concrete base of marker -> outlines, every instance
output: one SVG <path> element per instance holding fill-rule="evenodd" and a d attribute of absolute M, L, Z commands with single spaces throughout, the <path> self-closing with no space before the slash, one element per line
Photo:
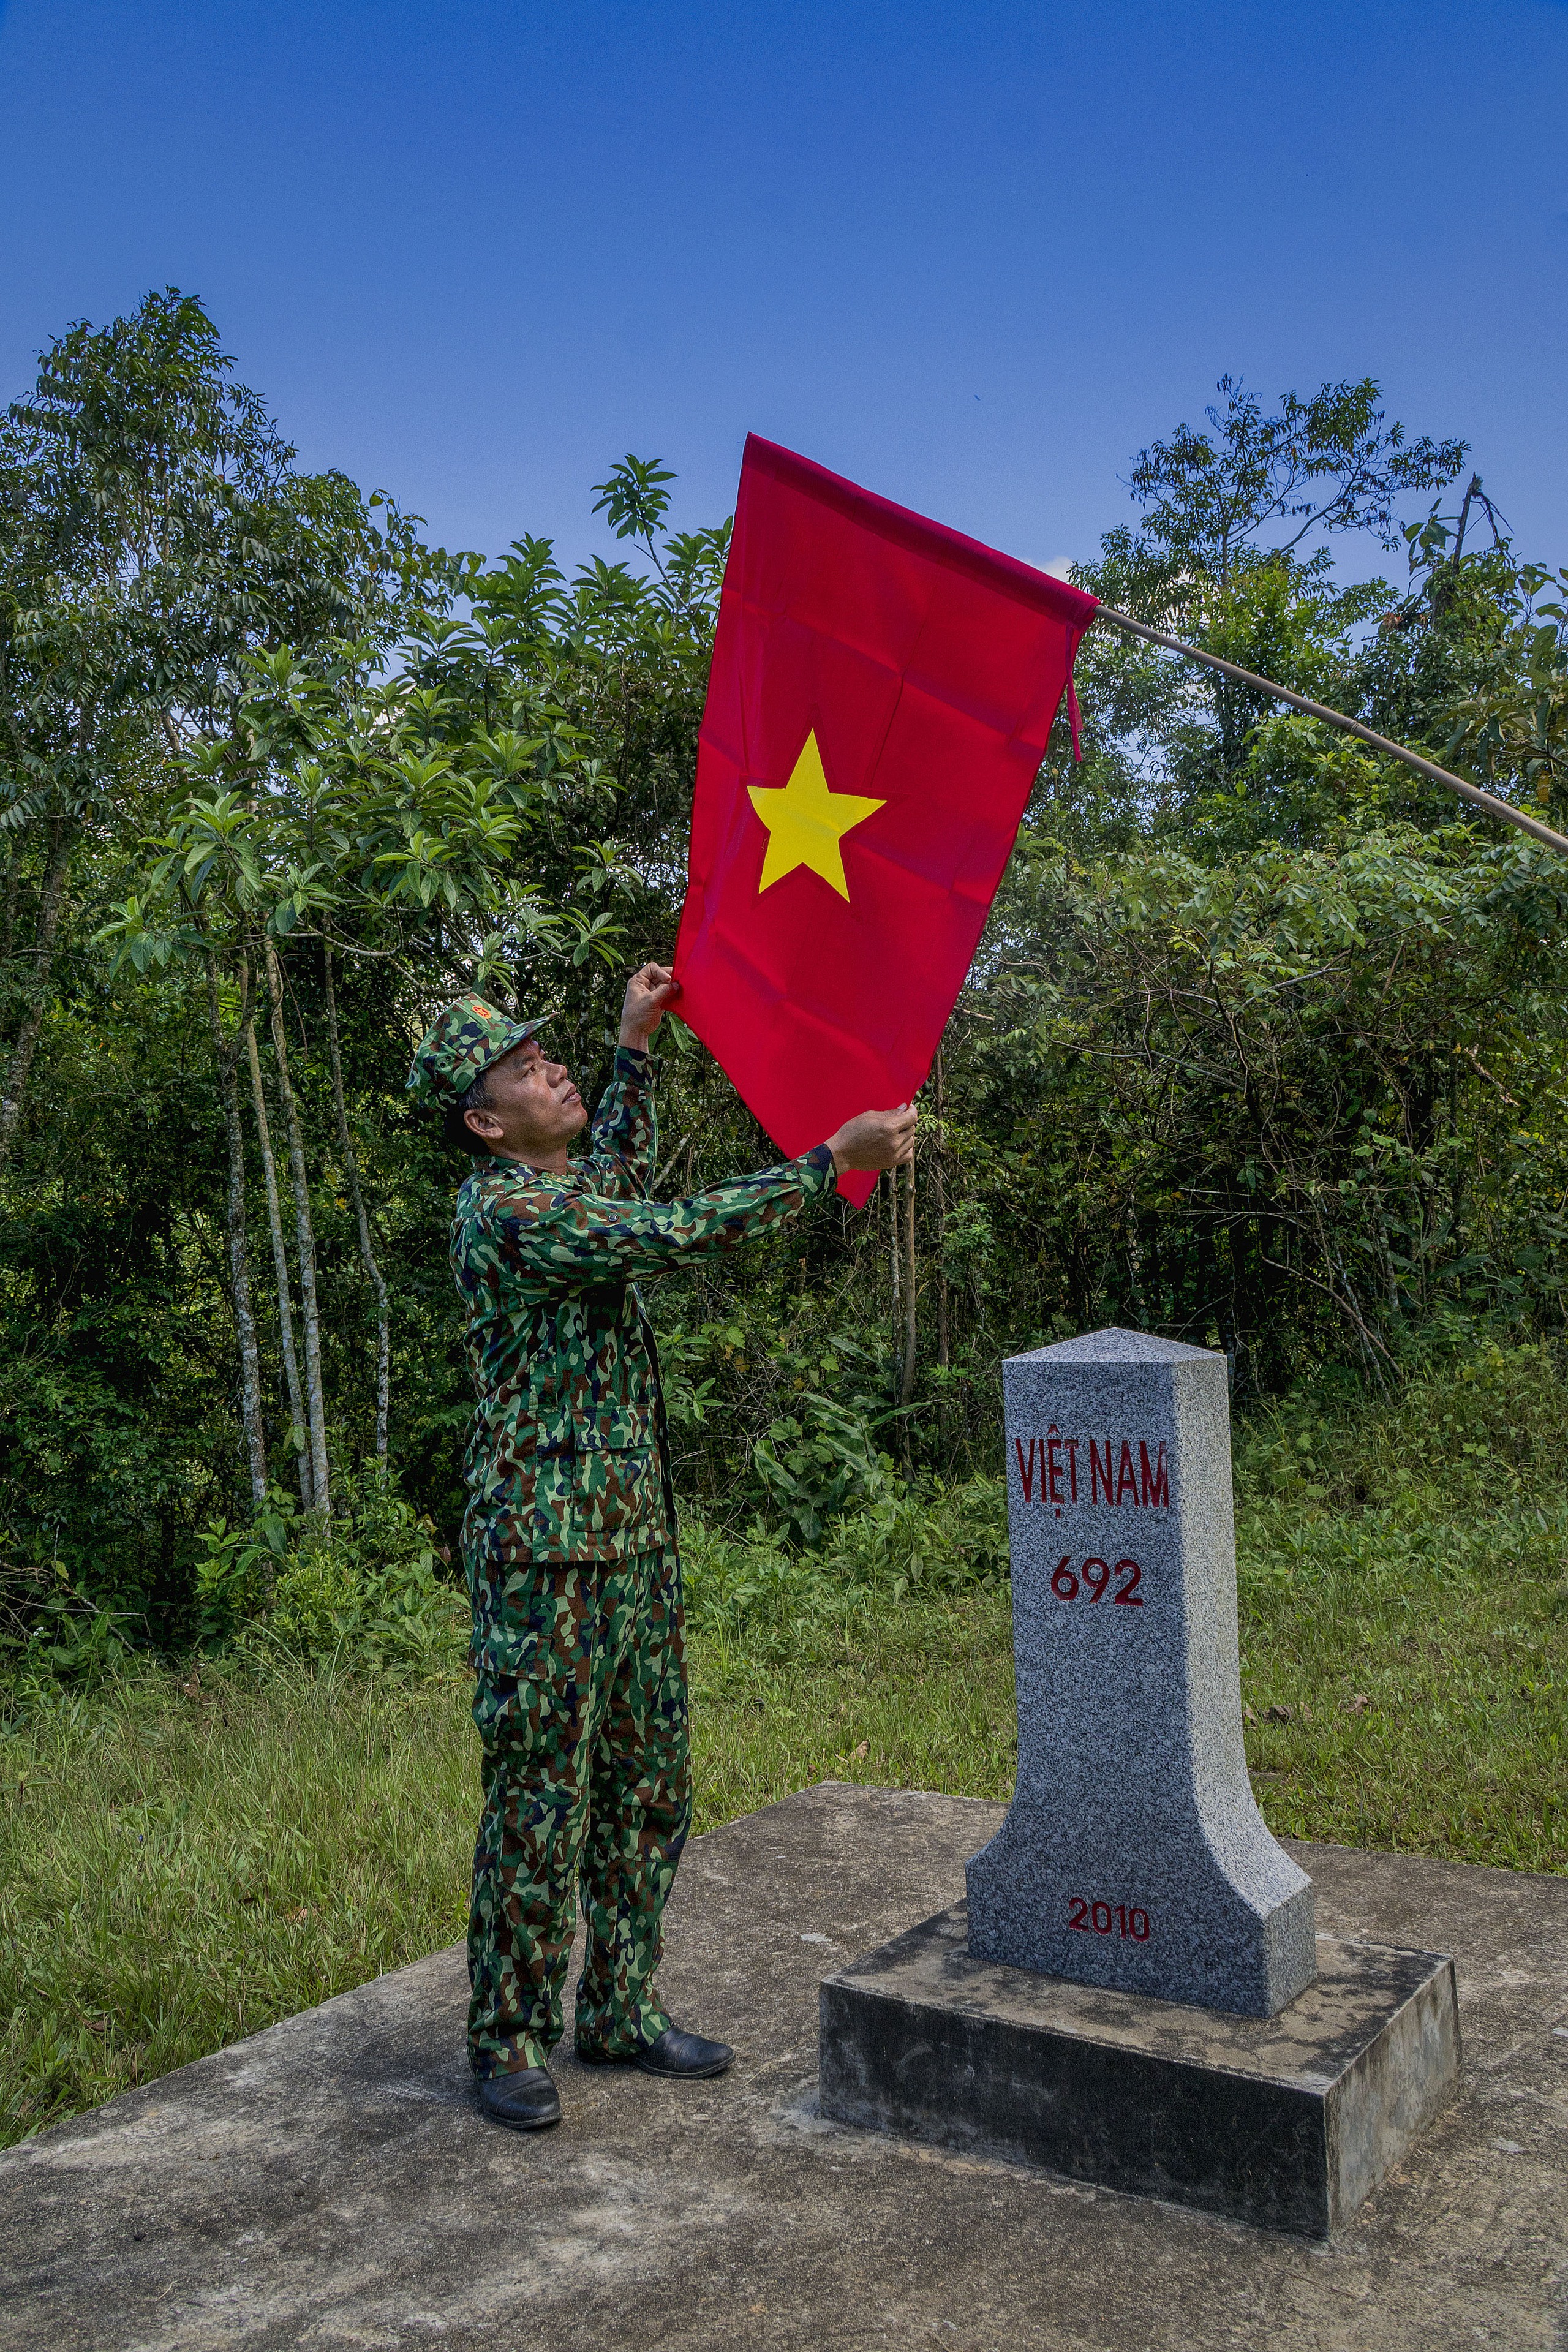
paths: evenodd
<path fill-rule="evenodd" d="M 888 1942 L 821 1984 L 820 2111 L 837 2121 L 1028 2163 L 1116 2190 L 1167 2200 L 1265 2227 L 1325 2239 L 1343 2224 L 1449 2095 L 1458 2079 L 1459 2037 L 1453 1961 L 1445 1956 L 1320 1935 L 1315 1981 L 1273 2018 L 1254 2020 L 1097 1988 L 971 1958 L 965 1906 L 960 1904 Z"/>

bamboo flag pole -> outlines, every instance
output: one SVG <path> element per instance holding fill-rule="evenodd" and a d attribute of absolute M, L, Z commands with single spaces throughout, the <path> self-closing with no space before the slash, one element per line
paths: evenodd
<path fill-rule="evenodd" d="M 1352 735 L 1488 813 L 1527 833 L 1559 853 L 1568 856 L 1568 840 L 1532 816 L 1349 717 L 1210 653 L 1193 646 L 1102 603 L 1092 618 L 1190 658 Z"/>

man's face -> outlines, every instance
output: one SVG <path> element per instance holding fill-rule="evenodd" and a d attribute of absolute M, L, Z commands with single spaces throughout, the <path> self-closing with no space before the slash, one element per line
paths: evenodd
<path fill-rule="evenodd" d="M 468 1110 L 464 1118 L 470 1130 L 496 1152 L 530 1160 L 542 1160 L 558 1154 L 586 1123 L 587 1112 L 563 1065 L 549 1060 L 531 1037 L 501 1056 L 486 1073 L 489 1101 L 483 1108 Z"/>

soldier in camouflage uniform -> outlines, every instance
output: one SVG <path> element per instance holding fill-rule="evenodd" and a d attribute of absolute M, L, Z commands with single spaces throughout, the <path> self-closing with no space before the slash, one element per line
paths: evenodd
<path fill-rule="evenodd" d="M 650 1038 L 677 988 L 666 969 L 648 964 L 628 984 L 615 1067 L 582 1160 L 567 1156 L 587 1114 L 563 1067 L 541 1052 L 537 1021 L 515 1023 L 474 996 L 451 1005 L 420 1045 L 409 1086 L 445 1112 L 448 1134 L 475 1156 L 458 1196 L 450 1247 L 479 1402 L 465 1468 L 469 1497 L 461 1542 L 471 1598 L 484 1808 L 476 1853 L 469 1930 L 469 2052 L 487 2113 L 516 2129 L 556 2122 L 562 2111 L 546 2060 L 563 2032 L 562 1997 L 579 1888 L 589 1933 L 575 1999 L 574 2045 L 580 2058 L 689 2079 L 722 2073 L 733 2054 L 726 2045 L 675 2028 L 656 1993 L 662 1915 L 689 1823 L 690 1796 L 682 1601 L 668 1445 L 654 1345 L 636 1278 L 763 1235 L 833 1189 L 838 1168 L 893 1166 L 912 1150 L 913 1109 L 866 1114 L 800 1159 L 668 1205 L 649 1201 L 657 1139 Z"/>

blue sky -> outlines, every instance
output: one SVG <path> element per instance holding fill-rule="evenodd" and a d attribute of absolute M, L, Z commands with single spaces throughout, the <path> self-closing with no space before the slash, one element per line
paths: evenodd
<path fill-rule="evenodd" d="M 689 527 L 727 512 L 748 427 L 1036 562 L 1084 554 L 1131 509 L 1119 480 L 1140 445 L 1200 408 L 1226 368 L 1268 394 L 1370 371 L 1412 430 L 1461 433 L 1526 552 L 1568 562 L 1563 387 L 1568 386 L 1568 6 L 1543 0 L 1459 5 L 1021 5 L 556 0 L 556 5 L 114 0 L 9 0 L 0 27 L 0 394 L 22 391 L 39 344 L 76 316 L 101 320 L 165 282 L 202 294 L 237 360 L 310 464 L 336 464 L 422 511 L 446 543 L 496 551 L 522 530 L 552 531 L 571 558 L 599 545 L 586 487 L 628 447 L 679 469 L 677 520 Z"/>

